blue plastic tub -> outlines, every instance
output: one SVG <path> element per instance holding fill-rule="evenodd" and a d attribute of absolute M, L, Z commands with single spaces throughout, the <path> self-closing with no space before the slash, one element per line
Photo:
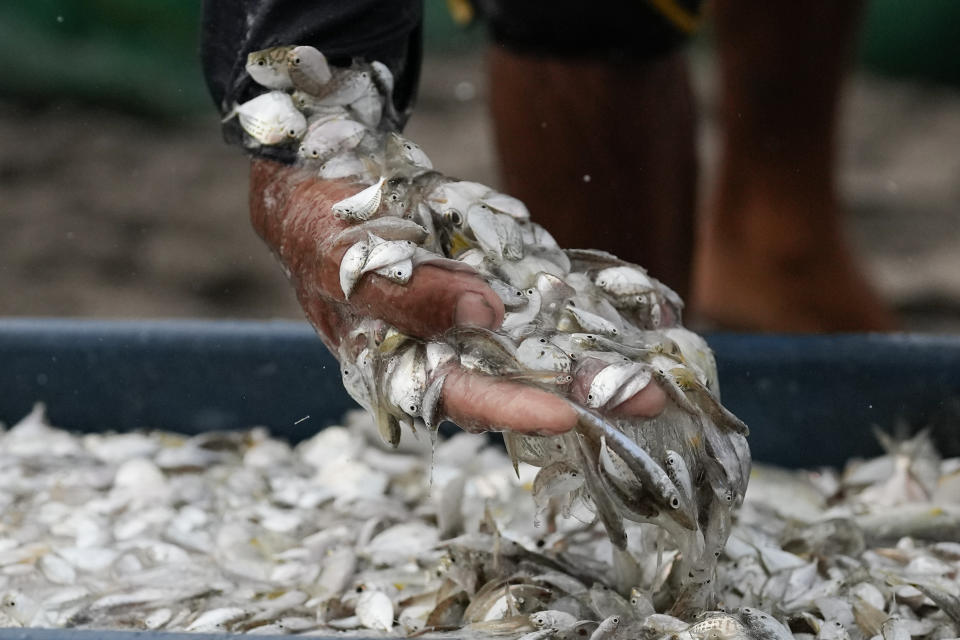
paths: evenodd
<path fill-rule="evenodd" d="M 338 420 L 354 404 L 341 387 L 338 366 L 307 324 L 286 322 L 117 322 L 22 319 L 0 319 L 0 421 L 9 425 L 24 416 L 38 400 L 46 403 L 53 425 L 84 431 L 128 430 L 151 426 L 188 433 L 264 425 L 280 436 L 297 441 Z M 707 337 L 717 356 L 724 403 L 751 426 L 750 445 L 756 460 L 794 467 L 842 464 L 848 457 L 874 454 L 879 450 L 870 428 L 930 427 L 944 455 L 960 455 L 960 339 L 953 337 L 895 335 L 797 336 L 715 334 Z M 189 634 L 0 629 L 0 640 L 124 640 L 144 637 L 157 640 L 227 638 Z"/>

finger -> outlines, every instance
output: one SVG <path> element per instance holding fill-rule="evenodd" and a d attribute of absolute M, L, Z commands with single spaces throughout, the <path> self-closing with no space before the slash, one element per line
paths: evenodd
<path fill-rule="evenodd" d="M 365 275 L 350 297 L 349 303 L 361 313 L 386 320 L 406 333 L 426 338 L 436 337 L 455 326 L 478 326 L 489 329 L 497 329 L 503 320 L 504 308 L 502 301 L 482 279 L 472 274 L 449 271 L 432 265 L 421 265 L 415 269 L 411 278 L 405 285 L 399 285 L 377 275 Z"/>
<path fill-rule="evenodd" d="M 667 396 L 663 389 L 655 382 L 651 382 L 646 387 L 620 404 L 605 412 L 621 416 L 654 417 L 660 414 L 666 406 Z"/>
<path fill-rule="evenodd" d="M 547 435 L 561 434 L 576 426 L 577 416 L 566 400 L 549 392 L 540 389 L 470 372 L 458 367 L 452 369 L 447 376 L 443 390 L 443 407 L 446 415 L 463 429 L 470 430 L 508 430 L 520 433 Z"/>
<path fill-rule="evenodd" d="M 629 417 L 654 417 L 660 414 L 666 406 L 667 396 L 661 387 L 656 382 L 652 381 L 630 397 L 613 407 L 607 406 L 602 409 L 603 413 Z M 578 364 L 571 387 L 571 396 L 579 403 L 586 404 L 591 385 L 597 374 L 610 364 L 595 358 L 585 358 Z"/>

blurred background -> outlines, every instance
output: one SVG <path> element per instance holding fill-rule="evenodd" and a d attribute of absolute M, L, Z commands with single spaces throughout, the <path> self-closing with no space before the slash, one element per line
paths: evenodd
<path fill-rule="evenodd" d="M 198 63 L 199 0 L 0 0 L 0 52 L 5 60 L 0 103 L 0 315 L 27 316 L 301 318 L 301 312 L 274 259 L 251 230 L 247 217 L 247 161 L 241 151 L 222 144 L 217 114 L 207 94 Z M 898 309 L 908 330 L 960 333 L 960 3 L 955 0 L 872 0 L 868 6 L 856 64 L 843 107 L 842 184 L 850 236 L 878 289 Z M 452 23 L 444 0 L 427 0 L 426 57 L 417 107 L 407 131 L 446 173 L 496 186 L 499 181 L 486 105 L 483 63 L 485 37 L 481 28 L 464 31 Z M 695 90 L 701 107 L 700 148 L 704 179 L 710 174 L 716 139 L 713 123 L 716 92 L 708 32 L 692 48 Z"/>

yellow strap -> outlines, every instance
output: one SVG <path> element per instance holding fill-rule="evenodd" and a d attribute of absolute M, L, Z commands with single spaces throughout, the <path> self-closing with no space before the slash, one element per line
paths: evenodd
<path fill-rule="evenodd" d="M 474 6 L 467 0 L 447 0 L 447 4 L 448 10 L 455 23 L 462 26 L 469 24 L 473 21 L 475 14 Z"/>
<path fill-rule="evenodd" d="M 696 31 L 700 22 L 701 16 L 691 12 L 682 6 L 675 0 L 646 0 L 679 30 L 687 34 L 690 34 Z M 454 0 L 448 0 L 449 3 Z"/>

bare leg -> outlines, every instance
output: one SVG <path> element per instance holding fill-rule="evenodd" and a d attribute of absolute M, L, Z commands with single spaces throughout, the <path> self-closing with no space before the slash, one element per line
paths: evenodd
<path fill-rule="evenodd" d="M 685 56 L 679 52 L 646 62 L 613 62 L 598 60 L 539 57 L 492 47 L 489 57 L 491 102 L 505 190 L 527 203 L 535 220 L 544 225 L 563 246 L 605 249 L 648 268 L 652 274 L 685 295 L 689 287 L 695 196 L 696 169 L 693 142 L 693 113 Z"/>
<path fill-rule="evenodd" d="M 891 313 L 873 292 L 858 269 L 843 236 L 835 179 L 836 115 L 844 69 L 858 21 L 860 1 L 816 0 L 799 3 L 770 3 L 759 0 L 715 0 L 715 13 L 723 94 L 720 114 L 724 137 L 717 186 L 709 198 L 698 236 L 698 251 L 694 274 L 694 304 L 700 315 L 725 327 L 774 331 L 846 331 L 891 329 L 895 324 Z"/>

